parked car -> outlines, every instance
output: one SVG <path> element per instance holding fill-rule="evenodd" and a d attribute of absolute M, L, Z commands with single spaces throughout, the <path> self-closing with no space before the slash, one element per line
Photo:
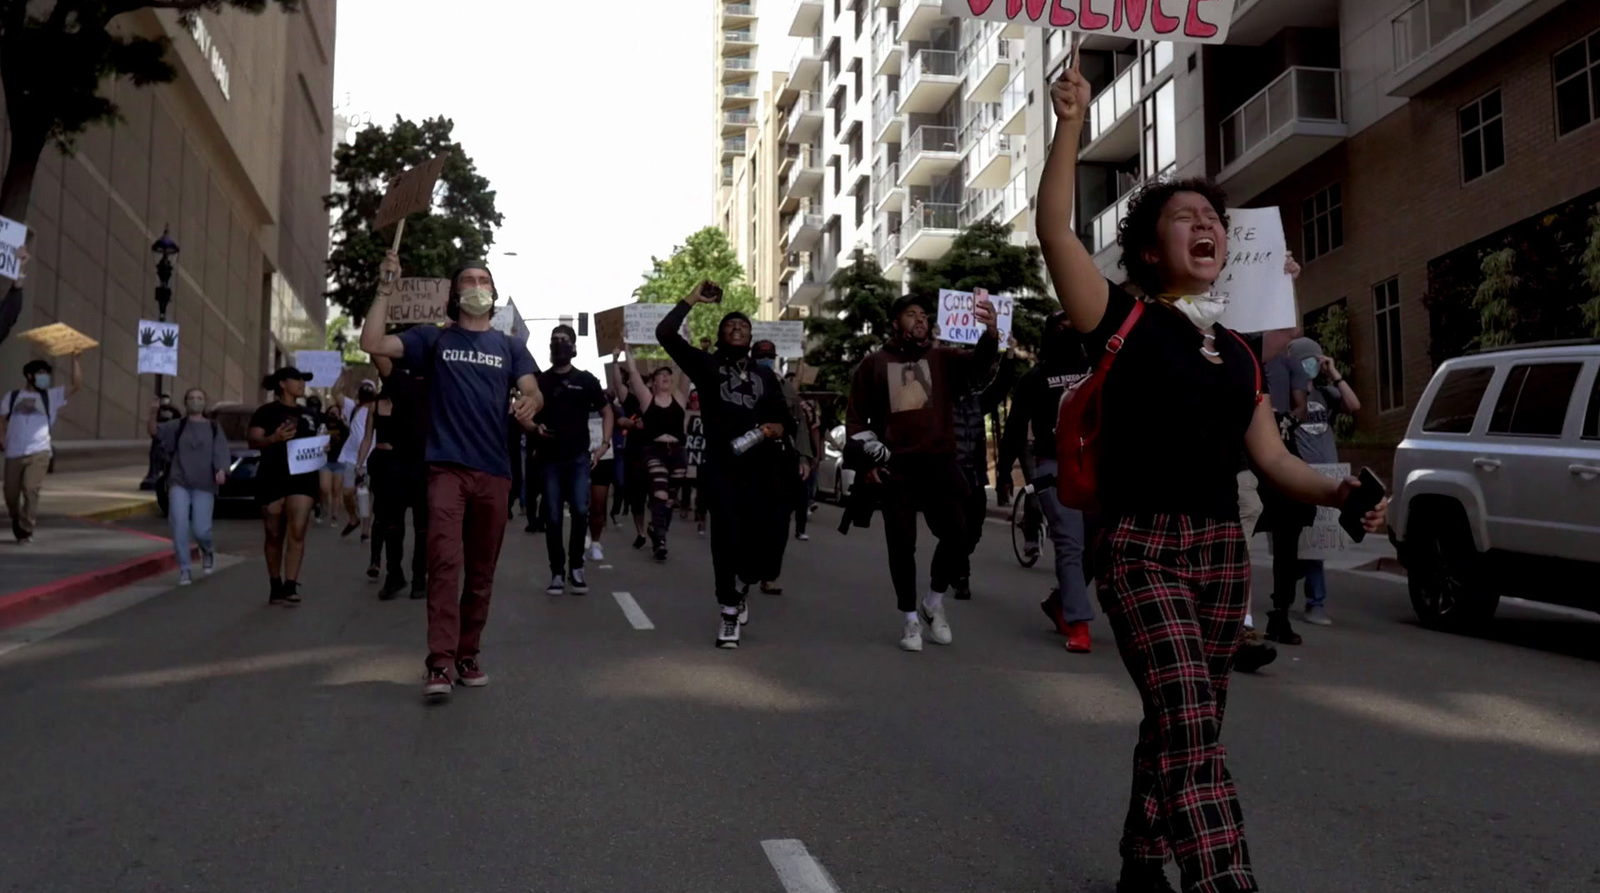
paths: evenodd
<path fill-rule="evenodd" d="M 829 431 L 823 439 L 823 455 L 819 464 L 817 482 L 818 496 L 837 503 L 842 503 L 853 484 L 855 472 L 844 467 L 842 456 L 846 439 L 845 435 L 846 429 L 844 425 L 838 425 Z"/>
<path fill-rule="evenodd" d="M 248 447 L 248 427 L 254 408 L 240 403 L 220 403 L 207 414 L 219 424 L 229 443 L 230 459 L 228 474 L 217 495 L 216 514 L 222 516 L 228 508 L 255 513 L 255 482 L 260 453 Z M 162 515 L 167 516 L 169 509 L 165 475 L 158 480 L 156 495 Z"/>
<path fill-rule="evenodd" d="M 1411 601 L 1422 623 L 1432 627 L 1460 627 L 1489 619 L 1503 595 L 1600 611 L 1600 442 L 1600 341 L 1543 345 L 1488 351 L 1450 360 L 1437 370 L 1412 418 L 1405 440 L 1397 447 L 1390 514 L 1391 538 L 1408 573 Z"/>

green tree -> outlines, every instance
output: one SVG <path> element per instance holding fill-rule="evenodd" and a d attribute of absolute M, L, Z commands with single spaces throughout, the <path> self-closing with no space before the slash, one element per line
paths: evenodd
<path fill-rule="evenodd" d="M 1349 333 L 1349 314 L 1343 302 L 1330 305 L 1320 315 L 1310 334 L 1320 345 L 1325 355 L 1332 359 L 1342 378 L 1351 375 L 1352 346 Z M 1340 438 L 1349 438 L 1354 431 L 1355 419 L 1347 413 L 1335 415 L 1335 433 Z"/>
<path fill-rule="evenodd" d="M 1584 325 L 1590 337 L 1600 338 L 1600 203 L 1593 207 L 1593 213 L 1588 222 L 1588 237 L 1585 243 L 1585 247 L 1579 259 L 1580 272 L 1583 280 L 1588 289 L 1594 296 L 1581 305 Z"/>
<path fill-rule="evenodd" d="M 350 316 L 344 313 L 338 313 L 328 320 L 326 327 L 325 350 L 340 350 L 339 338 L 344 338 L 342 357 L 347 364 L 367 364 L 371 357 L 359 348 L 359 338 L 352 331 L 355 327 Z"/>
<path fill-rule="evenodd" d="M 113 18 L 142 9 L 175 9 L 188 18 L 204 10 L 217 12 L 227 8 L 258 14 L 273 2 L 286 11 L 297 11 L 301 0 L 56 0 L 50 5 L 28 0 L 0 0 L 0 70 L 11 146 L 0 185 L 0 216 L 25 223 L 39 161 L 46 146 L 53 142 L 63 153 L 72 153 L 76 137 L 97 123 L 113 124 L 121 119 L 117 105 L 99 92 L 106 80 L 126 80 L 137 86 L 172 82 L 177 73 L 165 57 L 169 41 L 164 38 L 148 38 L 111 26 Z M 14 282 L 0 284 L 0 295 L 11 301 Z M 0 319 L 21 308 L 9 307 L 0 312 Z"/>
<path fill-rule="evenodd" d="M 705 339 L 715 340 L 720 320 L 725 313 L 738 311 L 754 317 L 758 309 L 758 302 L 753 287 L 745 281 L 745 273 L 726 235 L 720 228 L 711 226 L 694 233 L 665 260 L 652 256 L 650 270 L 644 274 L 644 282 L 634 291 L 634 298 L 643 303 L 675 303 L 691 292 L 702 280 L 710 280 L 724 288 L 724 296 L 717 312 L 701 311 L 692 314 L 689 322 L 692 341 L 696 344 Z M 641 356 L 651 354 L 646 350 Z"/>
<path fill-rule="evenodd" d="M 393 231 L 376 232 L 371 227 L 389 182 L 406 170 L 441 154 L 448 154 L 430 213 L 408 217 L 399 255 L 406 277 L 445 278 L 463 261 L 484 259 L 504 218 L 495 205 L 496 194 L 453 136 L 453 121 L 444 117 L 428 118 L 419 124 L 398 116 L 388 130 L 372 124 L 357 133 L 353 141 L 338 146 L 334 153 L 336 191 L 325 198 L 325 206 L 338 215 L 333 225 L 333 248 L 327 264 L 331 285 L 326 298 L 358 319 L 363 319 L 372 299 L 379 265 L 392 244 Z"/>
<path fill-rule="evenodd" d="M 1013 244 L 1011 227 L 986 217 L 964 228 L 944 256 L 932 262 L 912 261 L 908 293 L 918 295 L 936 306 L 940 289 L 967 291 L 982 287 L 992 294 L 1008 294 L 1016 297 L 1017 303 L 1013 317 L 1013 334 L 1019 345 L 1035 352 L 1041 340 L 1045 316 L 1060 306 L 1046 295 L 1041 254 L 1038 246 Z"/>
<path fill-rule="evenodd" d="M 1497 347 L 1517 343 L 1513 330 L 1519 320 L 1514 297 L 1521 283 L 1515 271 L 1516 251 L 1510 247 L 1484 254 L 1481 264 L 1482 279 L 1471 304 L 1480 314 L 1481 332 L 1477 339 L 1478 347 Z"/>
<path fill-rule="evenodd" d="M 811 346 L 805 358 L 806 365 L 818 369 L 816 389 L 847 394 L 856 365 L 884 342 L 889 334 L 889 309 L 900 294 L 898 285 L 887 279 L 873 256 L 857 248 L 850 263 L 836 271 L 830 282 L 834 296 L 823 304 L 822 313 L 806 320 L 806 332 Z"/>

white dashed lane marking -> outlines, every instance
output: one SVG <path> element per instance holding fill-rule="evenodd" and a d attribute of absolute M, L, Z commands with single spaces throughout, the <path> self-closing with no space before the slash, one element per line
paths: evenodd
<path fill-rule="evenodd" d="M 613 592 L 614 598 L 630 623 L 637 630 L 652 630 L 656 627 L 643 611 L 629 592 Z"/>
<path fill-rule="evenodd" d="M 839 889 L 823 867 L 808 852 L 802 841 L 794 839 L 762 841 L 762 847 L 777 874 L 787 893 L 840 893 Z"/>

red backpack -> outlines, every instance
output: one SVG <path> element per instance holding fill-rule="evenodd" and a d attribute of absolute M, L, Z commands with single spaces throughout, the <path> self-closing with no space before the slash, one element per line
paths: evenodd
<path fill-rule="evenodd" d="M 1145 312 L 1145 302 L 1136 299 L 1126 318 L 1116 333 L 1107 342 L 1104 352 L 1089 375 L 1067 388 L 1060 403 L 1056 430 L 1058 469 L 1056 485 L 1058 498 L 1063 506 L 1083 511 L 1099 511 L 1098 485 L 1103 389 L 1105 377 L 1130 332 Z M 1257 360 L 1254 364 L 1256 403 L 1261 401 L 1262 376 L 1260 364 Z M 1253 360 L 1255 355 L 1243 338 L 1230 329 L 1229 333 L 1245 345 Z"/>

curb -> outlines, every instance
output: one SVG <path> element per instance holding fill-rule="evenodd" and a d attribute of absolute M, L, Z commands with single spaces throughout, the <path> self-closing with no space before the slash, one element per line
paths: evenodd
<path fill-rule="evenodd" d="M 159 574 L 177 569 L 177 558 L 170 547 L 108 567 L 93 570 L 0 597 L 0 630 L 11 628 L 106 594 L 112 591 Z"/>
<path fill-rule="evenodd" d="M 117 505 L 73 516 L 85 520 L 108 522 L 155 516 L 159 514 L 159 504 L 153 499 L 149 499 Z"/>

